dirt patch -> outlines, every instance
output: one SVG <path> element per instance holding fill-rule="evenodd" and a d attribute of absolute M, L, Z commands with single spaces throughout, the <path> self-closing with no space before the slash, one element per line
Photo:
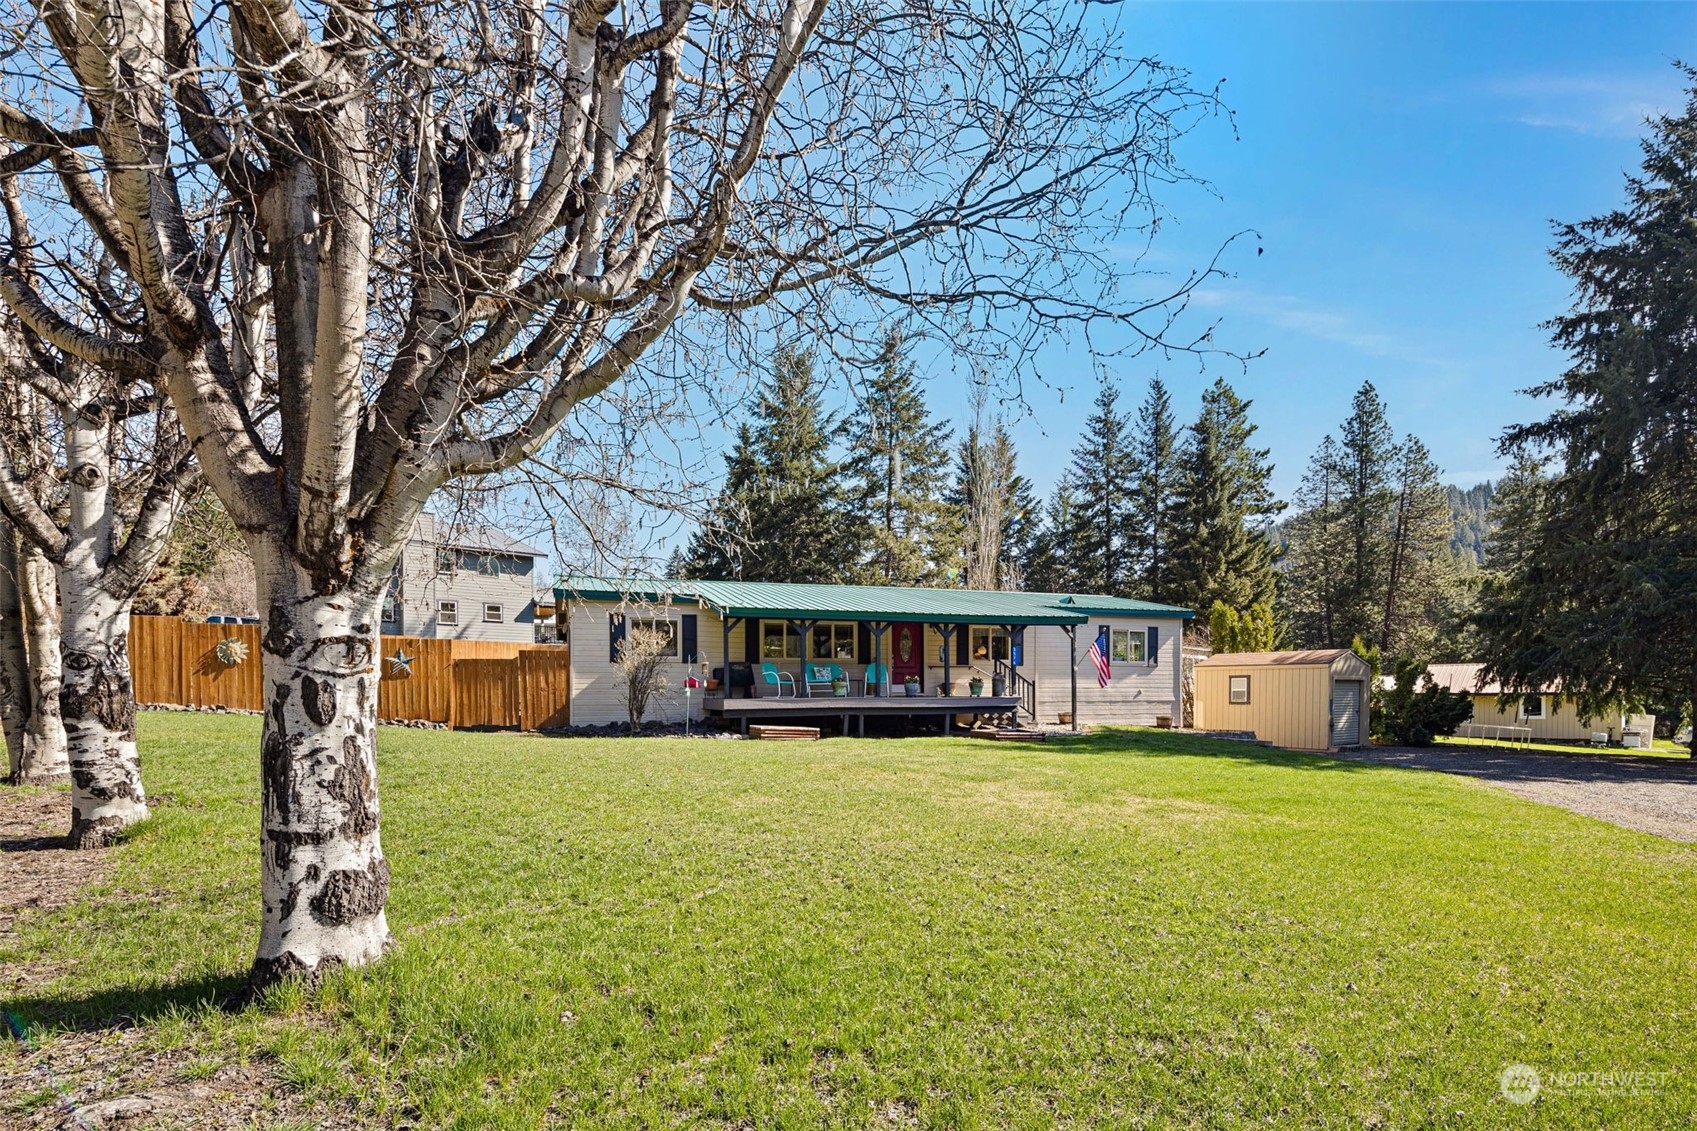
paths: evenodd
<path fill-rule="evenodd" d="M 351 1114 L 308 1103 L 300 1092 L 278 1080 L 274 1062 L 213 1056 L 188 1048 L 159 1049 L 144 1028 L 59 1033 L 36 1047 L 14 1046 L 0 1057 L 0 1124 L 23 1131 L 99 1128 L 143 1129 L 201 1128 L 219 1131 L 290 1124 L 303 1127 L 338 1129 L 370 1126 Z M 297 1017 L 281 1023 L 301 1024 Z"/>
<path fill-rule="evenodd" d="M 19 917 L 49 912 L 73 903 L 84 887 L 104 879 L 111 871 L 111 856 L 105 851 L 78 851 L 66 847 L 66 834 L 71 822 L 69 795 L 64 789 L 0 788 L 0 951 L 14 947 Z M 8 996 L 26 992 L 64 973 L 64 963 L 17 963 L 6 971 L 4 985 Z"/>

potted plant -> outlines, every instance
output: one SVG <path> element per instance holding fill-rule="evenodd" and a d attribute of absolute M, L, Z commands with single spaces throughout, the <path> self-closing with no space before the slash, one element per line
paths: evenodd
<path fill-rule="evenodd" d="M 920 679 L 915 675 L 910 675 L 904 678 L 904 686 L 906 697 L 918 697 L 920 693 Z"/>
<path fill-rule="evenodd" d="M 984 689 L 984 679 L 980 676 L 975 676 L 970 679 L 968 685 L 970 697 L 981 697 Z"/>
<path fill-rule="evenodd" d="M 846 697 L 848 688 L 846 679 L 842 677 L 837 677 L 832 680 L 831 686 L 835 697 Z"/>

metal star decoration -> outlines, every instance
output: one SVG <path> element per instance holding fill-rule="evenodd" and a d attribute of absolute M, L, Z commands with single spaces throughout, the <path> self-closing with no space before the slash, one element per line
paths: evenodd
<path fill-rule="evenodd" d="M 389 658 L 389 673 L 392 678 L 400 678 L 409 677 L 412 673 L 412 665 L 415 657 L 407 655 L 399 646 L 394 655 Z"/>

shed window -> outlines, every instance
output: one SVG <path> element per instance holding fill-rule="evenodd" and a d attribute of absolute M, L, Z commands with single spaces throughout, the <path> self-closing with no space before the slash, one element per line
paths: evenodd
<path fill-rule="evenodd" d="M 484 603 L 483 608 L 483 622 L 488 623 L 502 623 L 504 619 L 504 609 L 502 603 Z"/>
<path fill-rule="evenodd" d="M 1145 631 L 1140 630 L 1112 629 L 1111 634 L 1111 659 L 1115 662 L 1125 662 L 1138 663 L 1147 661 L 1147 643 Z"/>
<path fill-rule="evenodd" d="M 1522 701 L 1521 715 L 1525 719 L 1541 719 L 1545 717 L 1543 697 L 1539 695 L 1525 695 Z"/>
<path fill-rule="evenodd" d="M 657 634 L 662 642 L 657 654 L 666 657 L 677 657 L 679 653 L 678 625 L 676 621 L 654 618 L 632 618 L 630 628 L 631 633 Z"/>
<path fill-rule="evenodd" d="M 458 622 L 456 601 L 440 601 L 438 609 L 438 625 L 443 626 L 456 626 Z"/>
<path fill-rule="evenodd" d="M 802 643 L 799 632 L 786 621 L 762 621 L 760 625 L 761 657 L 766 660 L 793 659 L 800 659 Z"/>
<path fill-rule="evenodd" d="M 1235 675 L 1228 677 L 1228 701 L 1232 704 L 1248 704 L 1250 700 L 1250 677 L 1246 675 Z"/>
<path fill-rule="evenodd" d="M 810 655 L 814 659 L 833 660 L 855 662 L 857 627 L 851 623 L 818 624 L 812 629 Z"/>

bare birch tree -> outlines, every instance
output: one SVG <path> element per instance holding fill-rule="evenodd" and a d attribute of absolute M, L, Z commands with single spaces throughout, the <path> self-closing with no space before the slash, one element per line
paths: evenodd
<path fill-rule="evenodd" d="M 1125 348 L 1207 349 L 1205 332 L 1177 340 L 1174 320 L 1213 264 L 1132 297 L 1126 245 L 1152 236 L 1161 215 L 1153 193 L 1183 177 L 1173 143 L 1217 102 L 1182 72 L 1127 53 L 1093 9 L 951 0 L 941 5 L 775 0 L 729 5 L 672 0 L 362 4 L 306 0 L 37 1 L 40 31 L 25 33 L 39 73 L 15 78 L 0 123 L 17 165 L 36 160 L 63 201 L 62 222 L 92 232 L 142 295 L 145 319 L 96 332 L 40 289 L 14 282 L 3 297 L 37 335 L 84 364 L 148 369 L 165 381 L 207 477 L 252 549 L 263 611 L 262 932 L 250 985 L 374 959 L 390 944 L 376 777 L 374 650 L 380 599 L 409 528 L 432 491 L 453 479 L 502 472 L 538 452 L 572 412 L 639 368 L 688 381 L 687 359 L 753 343 L 764 318 L 796 315 L 846 335 L 902 308 L 952 341 L 995 357 L 1016 382 L 1042 340 L 1112 326 Z"/>
<path fill-rule="evenodd" d="M 37 630 L 29 658 L 57 676 L 57 713 L 72 788 L 69 842 L 79 848 L 105 847 L 130 825 L 148 816 L 136 742 L 136 711 L 127 642 L 131 601 L 156 564 L 194 473 L 188 446 L 163 395 L 150 382 L 58 351 L 27 326 L 4 347 L 8 373 L 50 410 L 6 423 L 14 438 L 22 425 L 34 433 L 0 446 L 0 510 L 24 542 L 26 622 Z M 35 247 L 12 181 L 4 185 L 12 261 L 0 271 L 0 296 L 36 284 Z M 48 564 L 57 575 L 59 607 L 54 609 L 44 582 Z M 30 449 L 34 458 L 23 468 L 12 458 L 13 446 Z M 42 465 L 45 451 L 58 452 L 58 466 Z M 56 621 L 57 639 L 40 630 Z M 121 306 L 120 295 L 108 290 L 107 301 Z M 42 687 L 37 698 L 45 701 L 54 689 Z"/>

